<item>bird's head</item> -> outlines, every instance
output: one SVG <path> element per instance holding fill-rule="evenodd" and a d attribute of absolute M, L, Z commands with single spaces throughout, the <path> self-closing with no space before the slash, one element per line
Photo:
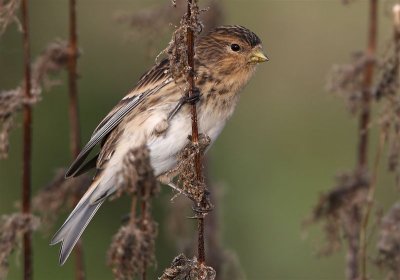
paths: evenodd
<path fill-rule="evenodd" d="M 239 74 L 240 75 L 253 73 L 257 65 L 262 62 L 268 61 L 267 57 L 262 50 L 262 43 L 260 39 L 256 34 L 244 27 L 236 25 L 232 26 L 221 26 L 211 31 L 206 35 L 199 38 L 196 47 L 196 55 L 201 63 L 219 73 L 231 75 Z"/>

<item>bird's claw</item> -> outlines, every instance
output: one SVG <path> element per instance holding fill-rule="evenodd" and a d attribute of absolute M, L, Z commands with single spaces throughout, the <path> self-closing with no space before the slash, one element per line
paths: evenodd
<path fill-rule="evenodd" d="M 184 104 L 189 104 L 194 105 L 200 100 L 201 94 L 199 89 L 195 87 L 191 95 L 190 96 L 186 96 L 186 95 L 182 97 L 181 98 L 178 103 L 175 107 L 170 113 L 168 117 L 168 120 L 171 120 L 181 108 Z"/>
<path fill-rule="evenodd" d="M 183 96 L 181 100 L 185 103 L 189 104 L 194 105 L 200 100 L 200 95 L 201 97 L 200 90 L 198 88 L 194 88 L 191 95 L 189 96 Z"/>

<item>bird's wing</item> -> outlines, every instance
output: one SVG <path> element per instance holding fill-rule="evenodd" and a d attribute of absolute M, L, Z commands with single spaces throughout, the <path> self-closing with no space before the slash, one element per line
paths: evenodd
<path fill-rule="evenodd" d="M 90 139 L 81 151 L 66 173 L 65 177 L 67 178 L 72 176 L 76 176 L 85 172 L 94 167 L 93 160 L 85 163 L 85 161 L 93 148 L 100 142 L 105 140 L 112 130 L 122 121 L 124 117 L 145 100 L 149 96 L 157 92 L 173 81 L 169 73 L 169 64 L 168 59 L 164 59 L 141 77 L 135 88 L 121 100 L 101 122 L 94 131 Z"/>

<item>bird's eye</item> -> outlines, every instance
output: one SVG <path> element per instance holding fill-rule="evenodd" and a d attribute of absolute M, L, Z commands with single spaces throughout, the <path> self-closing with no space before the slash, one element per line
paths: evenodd
<path fill-rule="evenodd" d="M 241 48 L 240 47 L 238 44 L 232 44 L 231 47 L 232 51 L 238 52 L 238 50 L 239 52 Z"/>

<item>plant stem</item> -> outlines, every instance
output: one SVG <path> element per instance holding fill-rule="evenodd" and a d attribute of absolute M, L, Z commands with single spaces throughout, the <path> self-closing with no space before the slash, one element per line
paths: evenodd
<path fill-rule="evenodd" d="M 378 169 L 380 162 L 381 157 L 384 147 L 386 143 L 387 136 L 386 129 L 382 128 L 378 145 L 377 150 L 375 155 L 373 171 L 371 182 L 369 186 L 368 192 L 367 196 L 366 207 L 362 222 L 362 226 L 360 234 L 360 242 L 361 246 L 360 250 L 361 274 L 360 280 L 367 280 L 367 274 L 366 276 L 367 268 L 367 238 L 366 236 L 369 219 L 372 208 L 373 202 L 377 184 L 378 173 Z"/>
<path fill-rule="evenodd" d="M 141 212 L 141 226 L 143 231 L 147 230 L 145 229 L 147 221 L 147 211 L 148 206 L 146 198 L 146 191 L 149 191 L 142 188 L 142 193 Z M 141 280 L 146 280 L 146 276 L 148 274 L 146 273 L 147 263 L 148 262 L 144 261 L 143 268 L 142 276 Z"/>
<path fill-rule="evenodd" d="M 77 85 L 77 61 L 78 55 L 77 38 L 76 15 L 76 0 L 69 0 L 69 59 L 68 64 L 69 96 L 69 108 L 70 130 L 70 137 L 71 153 L 73 157 L 79 156 L 80 148 L 80 132 L 78 100 Z"/>
<path fill-rule="evenodd" d="M 362 101 L 361 112 L 359 122 L 359 126 L 358 163 L 358 167 L 359 171 L 365 171 L 368 167 L 368 156 L 367 158 L 368 150 L 368 129 L 370 118 L 370 102 L 371 98 L 370 89 L 372 84 L 374 71 L 374 63 L 372 59 L 374 57 L 376 49 L 377 33 L 377 13 L 378 9 L 377 4 L 377 0 L 370 0 L 369 28 L 368 37 L 368 45 L 366 53 L 369 59 L 369 61 L 365 69 L 364 76 L 363 84 Z"/>
<path fill-rule="evenodd" d="M 362 102 L 362 109 L 359 122 L 359 138 L 358 161 L 358 167 L 360 170 L 364 170 L 367 168 L 368 160 L 367 156 L 368 148 L 368 128 L 370 117 L 370 101 L 371 97 L 370 92 L 370 88 L 372 84 L 374 67 L 374 62 L 369 61 L 365 69 L 363 85 Z M 370 0 L 370 20 L 369 33 L 368 46 L 366 54 L 370 59 L 374 56 L 376 48 L 377 26 L 377 0 Z"/>
<path fill-rule="evenodd" d="M 23 109 L 23 162 L 22 195 L 22 213 L 30 215 L 31 211 L 31 170 L 32 126 L 32 109 L 29 104 L 25 103 Z M 31 99 L 31 83 L 30 48 L 29 33 L 28 0 L 22 0 L 22 22 L 24 69 L 24 97 L 27 101 Z M 33 277 L 32 256 L 31 231 L 27 231 L 23 236 L 24 269 L 24 280 L 31 280 Z"/>
<path fill-rule="evenodd" d="M 76 0 L 69 0 L 69 58 L 68 62 L 69 108 L 70 134 L 70 142 L 71 154 L 73 158 L 77 157 L 80 151 L 80 133 L 78 100 L 77 87 L 77 59 L 78 55 L 77 40 L 76 11 Z M 78 280 L 85 280 L 85 275 L 82 240 L 79 240 L 74 249 L 75 259 L 75 278 Z M 74 201 L 75 205 L 79 201 L 80 197 L 75 195 Z"/>
<path fill-rule="evenodd" d="M 190 70 L 188 76 L 189 89 L 188 93 L 189 97 L 193 95 L 195 86 L 194 77 L 195 73 L 194 62 L 194 35 L 193 31 L 191 27 L 192 24 L 191 19 L 191 7 L 194 1 L 198 0 L 188 0 L 187 11 L 187 22 L 189 26 L 187 28 L 187 43 L 188 63 Z M 198 261 L 201 263 L 205 263 L 205 249 L 204 242 L 205 244 L 204 233 L 204 215 L 200 214 L 198 217 Z M 199 138 L 197 117 L 196 104 L 192 104 L 191 107 L 192 131 L 192 141 L 194 145 L 199 144 Z M 195 156 L 195 167 L 197 180 L 200 182 L 203 180 L 202 171 L 202 161 L 200 151 Z"/>
<path fill-rule="evenodd" d="M 377 24 L 378 4 L 378 0 L 370 0 L 369 11 L 368 45 L 367 48 L 366 53 L 368 60 L 364 73 L 361 107 L 361 111 L 359 121 L 358 135 L 359 139 L 358 143 L 357 168 L 360 177 L 368 168 L 368 150 L 369 130 L 368 128 L 370 120 L 371 108 L 371 94 L 370 90 L 372 85 L 374 72 L 374 65 L 375 63 L 372 58 L 374 57 L 376 49 L 377 33 Z M 360 245 L 362 249 L 365 245 L 360 243 L 359 237 L 360 238 L 363 224 L 360 222 L 358 237 L 354 240 L 349 241 L 349 246 L 347 264 L 347 277 L 352 280 L 359 279 L 360 270 L 359 267 Z"/>

